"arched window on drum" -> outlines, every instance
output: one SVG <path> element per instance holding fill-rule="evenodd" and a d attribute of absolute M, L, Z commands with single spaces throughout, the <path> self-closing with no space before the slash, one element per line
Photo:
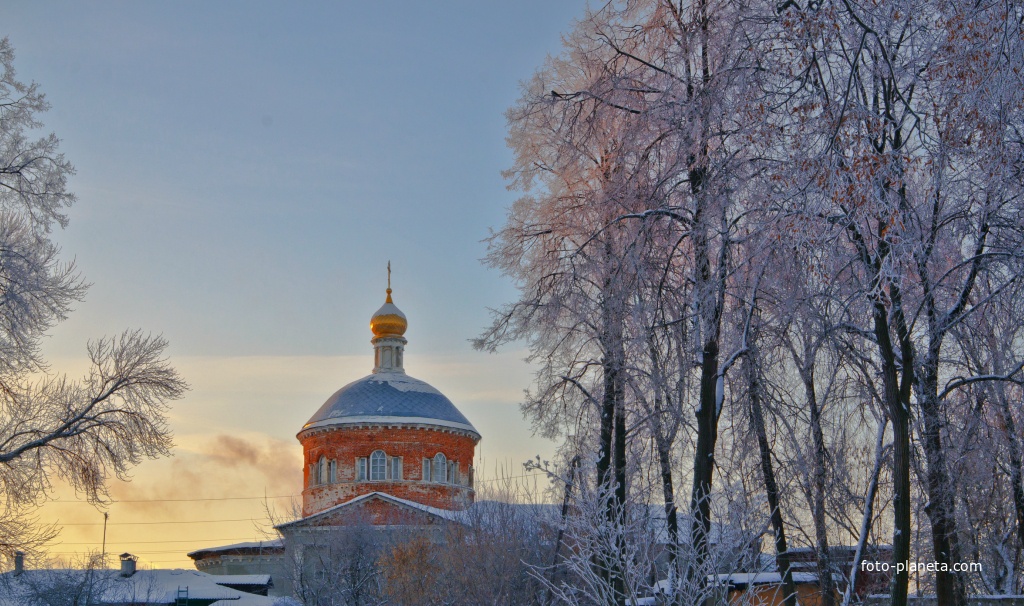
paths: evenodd
<path fill-rule="evenodd" d="M 439 483 L 445 483 L 447 476 L 447 459 L 443 453 L 437 453 L 433 460 L 433 467 L 431 475 L 432 481 Z"/>
<path fill-rule="evenodd" d="M 370 481 L 382 481 L 386 479 L 386 461 L 387 457 L 383 450 L 377 450 L 372 453 L 370 457 Z"/>
<path fill-rule="evenodd" d="M 316 476 L 315 483 L 319 485 L 327 483 L 327 460 L 325 456 L 321 456 L 316 467 Z"/>

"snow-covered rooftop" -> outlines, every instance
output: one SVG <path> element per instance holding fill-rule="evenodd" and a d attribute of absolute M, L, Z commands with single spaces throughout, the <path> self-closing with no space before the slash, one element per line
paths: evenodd
<path fill-rule="evenodd" d="M 461 511 L 453 511 L 429 506 L 409 500 L 393 496 L 387 493 L 377 491 L 361 495 L 343 503 L 334 506 L 312 515 L 275 526 L 276 529 L 285 529 L 309 523 L 314 523 L 318 520 L 363 502 L 377 498 L 429 514 L 449 521 L 462 522 L 466 521 L 466 513 Z"/>
<path fill-rule="evenodd" d="M 409 376 L 402 372 L 382 372 L 366 376 L 346 385 L 333 394 L 309 420 L 303 429 L 327 426 L 366 423 L 403 423 L 435 425 L 468 431 L 479 436 L 477 431 L 447 397 L 425 382 Z"/>
<path fill-rule="evenodd" d="M 279 550 L 284 548 L 284 542 L 280 539 L 252 542 L 244 542 L 221 546 L 209 547 L 202 548 L 191 551 L 187 555 L 195 559 L 207 555 L 225 552 L 238 551 L 258 551 L 263 550 L 274 551 Z"/>
<path fill-rule="evenodd" d="M 0 606 L 23 606 L 34 593 L 52 591 L 77 586 L 91 586 L 94 601 L 106 604 L 174 604 L 180 589 L 187 589 L 189 600 L 225 600 L 234 605 L 270 606 L 275 603 L 275 599 L 258 596 L 224 586 L 218 583 L 228 583 L 232 585 L 269 585 L 270 575 L 210 575 L 199 571 L 182 569 L 139 570 L 129 577 L 120 576 L 120 570 L 37 569 L 24 571 L 19 576 L 11 572 L 0 574 Z M 240 577 L 247 582 L 239 582 Z"/>
<path fill-rule="evenodd" d="M 781 574 L 778 572 L 765 572 L 747 573 L 740 573 L 720 574 L 716 576 L 719 583 L 741 588 L 753 585 L 761 585 L 782 584 Z M 792 572 L 794 584 L 815 584 L 819 581 L 816 573 L 806 572 Z"/>

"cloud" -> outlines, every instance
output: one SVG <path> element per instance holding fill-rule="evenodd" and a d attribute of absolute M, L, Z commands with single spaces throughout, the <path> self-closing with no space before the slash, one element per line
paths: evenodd
<path fill-rule="evenodd" d="M 266 486 L 288 491 L 288 495 L 301 488 L 302 468 L 301 447 L 296 443 L 288 442 L 267 436 L 260 438 L 248 438 L 227 434 L 219 434 L 203 447 L 203 452 L 209 459 L 208 463 L 231 469 L 250 468 L 263 476 Z"/>
<path fill-rule="evenodd" d="M 192 435 L 183 440 L 172 459 L 147 462 L 141 466 L 132 482 L 116 482 L 111 484 L 111 495 L 121 508 L 130 505 L 133 513 L 148 512 L 179 515 L 185 508 L 191 511 L 210 509 L 220 501 L 240 500 L 245 497 L 296 495 L 301 490 L 302 474 L 301 447 L 297 444 L 259 434 L 236 435 L 220 433 L 211 435 Z"/>

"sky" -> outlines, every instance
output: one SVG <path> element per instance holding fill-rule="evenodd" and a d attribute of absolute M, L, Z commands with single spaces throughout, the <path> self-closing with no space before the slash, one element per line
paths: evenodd
<path fill-rule="evenodd" d="M 4 6 L 1 33 L 12 42 L 19 79 L 38 82 L 52 107 L 42 119 L 78 172 L 69 183 L 79 200 L 69 212 L 70 225 L 53 237 L 92 285 L 85 301 L 48 336 L 44 348 L 55 372 L 81 375 L 86 341 L 134 328 L 161 334 L 170 342 L 169 358 L 192 388 L 169 412 L 177 446 L 172 458 L 141 464 L 130 483 L 113 483 L 106 551 L 137 553 L 143 566 L 191 567 L 186 550 L 257 538 L 267 519 L 264 494 L 275 516 L 288 517 L 290 497 L 301 491 L 301 451 L 294 435 L 331 393 L 372 369 L 369 317 L 382 303 L 390 259 L 395 302 L 409 317 L 406 369 L 446 393 L 484 436 L 476 457 L 484 477 L 523 475 L 522 460 L 552 454 L 555 445 L 534 435 L 517 408 L 532 375 L 521 343 L 494 355 L 473 351 L 469 341 L 487 326 L 490 311 L 516 296 L 512 282 L 481 263 L 489 230 L 499 228 L 518 193 L 508 191 L 500 172 L 511 165 L 504 113 L 518 98 L 521 83 L 561 48 L 560 38 L 585 11 L 585 0 L 474 1 L 426 2 L 14 2 Z M 60 489 L 38 517 L 65 526 L 52 554 L 71 559 L 102 544 L 102 512 Z"/>

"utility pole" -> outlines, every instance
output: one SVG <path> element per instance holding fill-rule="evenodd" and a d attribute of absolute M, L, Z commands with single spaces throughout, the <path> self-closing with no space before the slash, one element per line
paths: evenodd
<path fill-rule="evenodd" d="M 106 541 L 106 537 L 107 523 L 109 515 L 108 512 L 104 512 L 103 537 L 101 555 L 103 568 L 106 568 L 106 551 L 105 547 Z"/>

